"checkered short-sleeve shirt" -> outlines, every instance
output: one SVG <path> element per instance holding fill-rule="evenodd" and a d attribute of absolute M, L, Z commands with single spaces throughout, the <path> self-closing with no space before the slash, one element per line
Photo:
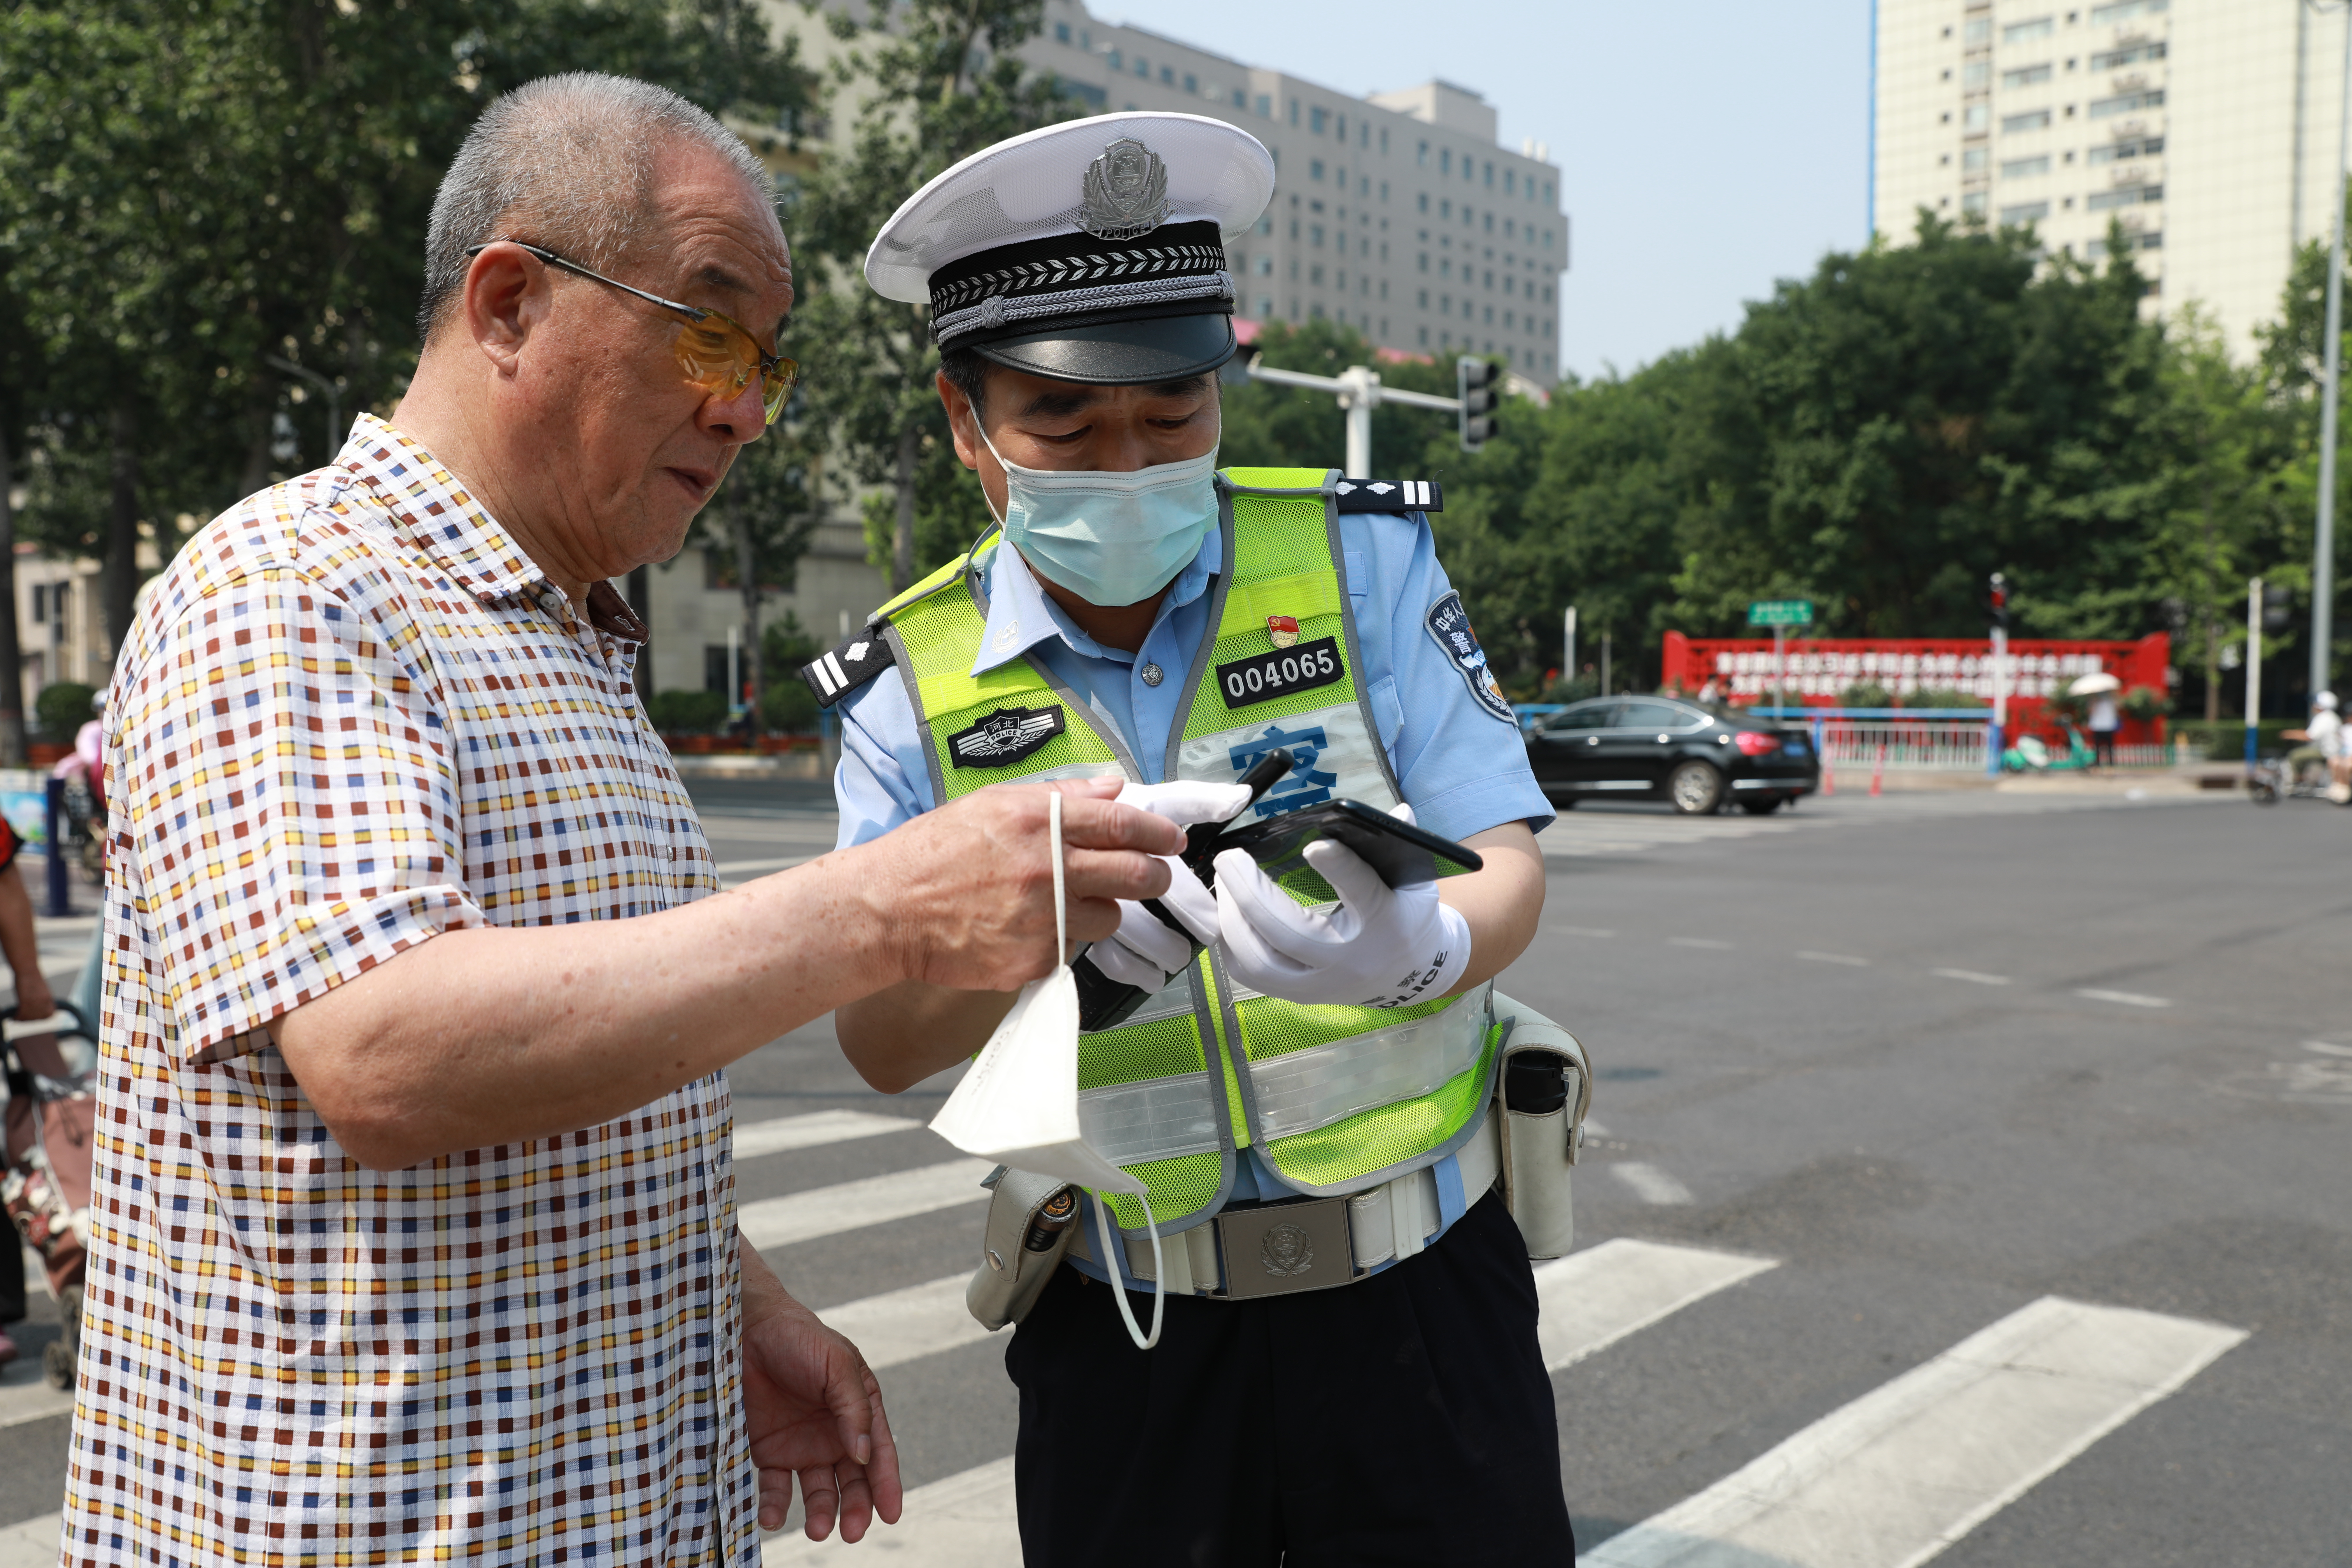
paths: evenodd
<path fill-rule="evenodd" d="M 639 628 L 607 586 L 593 593 L 584 623 L 433 457 L 382 421 L 362 416 L 336 464 L 248 499 L 198 533 L 150 593 L 120 661 L 107 718 L 111 832 L 96 1171 L 79 1394 L 61 1534 L 68 1564 L 690 1563 L 729 1568 L 757 1563 L 756 1493 L 740 1401 L 729 1088 L 716 1074 L 609 1124 L 378 1174 L 337 1146 L 267 1034 L 270 1019 L 448 928 L 629 918 L 716 891 L 706 840 L 631 684 Z"/>

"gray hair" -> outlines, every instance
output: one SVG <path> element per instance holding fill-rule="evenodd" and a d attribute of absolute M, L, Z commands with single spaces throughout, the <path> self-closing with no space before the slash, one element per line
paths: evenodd
<path fill-rule="evenodd" d="M 675 140 L 694 142 L 719 154 L 767 203 L 773 200 L 772 181 L 758 156 L 716 118 L 667 89 L 630 79 L 579 71 L 530 81 L 494 100 L 472 128 L 437 189 L 429 225 L 418 330 L 426 341 L 461 291 L 470 263 L 468 249 L 497 239 L 523 239 L 603 271 L 612 271 L 643 235 L 653 209 L 653 171 L 660 153 Z"/>

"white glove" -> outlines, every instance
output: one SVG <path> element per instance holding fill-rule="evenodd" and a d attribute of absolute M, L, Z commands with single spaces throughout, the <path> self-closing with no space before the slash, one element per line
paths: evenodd
<path fill-rule="evenodd" d="M 1112 937 L 1092 944 L 1087 954 L 1105 976 L 1156 994 L 1192 963 L 1194 948 L 1182 934 L 1166 926 L 1138 900 L 1120 900 L 1120 925 Z M 1117 798 L 1118 803 L 1158 814 L 1181 827 L 1229 819 L 1247 805 L 1250 796 L 1246 786 L 1198 781 L 1176 781 L 1160 784 L 1128 784 Z M 1172 882 L 1159 901 L 1181 921 L 1202 946 L 1215 941 L 1219 931 L 1218 903 L 1192 871 L 1178 858 L 1161 858 L 1170 869 Z"/>
<path fill-rule="evenodd" d="M 1469 927 L 1459 912 L 1440 901 L 1433 880 L 1390 889 L 1360 856 L 1328 837 L 1307 846 L 1303 858 L 1340 894 L 1339 906 L 1315 910 L 1300 904 L 1276 884 L 1241 849 L 1227 850 L 1215 858 L 1217 902 L 1228 970 L 1238 982 L 1264 994 L 1303 1004 L 1398 1007 L 1437 998 L 1452 989 L 1467 969 L 1471 945 Z M 1412 822 L 1411 806 L 1399 805 L 1391 815 Z"/>

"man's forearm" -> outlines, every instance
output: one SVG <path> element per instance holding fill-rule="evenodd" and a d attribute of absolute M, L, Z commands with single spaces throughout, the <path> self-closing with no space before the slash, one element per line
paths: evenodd
<path fill-rule="evenodd" d="M 984 790 L 885 837 L 677 910 L 638 918 L 547 927 L 460 930 L 436 936 L 283 1016 L 270 1030 L 296 1079 L 345 1151 L 372 1168 L 397 1170 L 443 1153 L 558 1134 L 621 1117 L 852 1000 L 909 979 L 946 987 L 1016 987 L 1051 966 L 1055 931 L 1045 788 Z M 1114 803 L 1106 785 L 1062 783 L 1070 933 L 1087 941 L 1116 926 L 1116 900 L 1158 896 L 1168 876 L 1154 858 L 1181 847 L 1180 831 L 1158 817 Z"/>
<path fill-rule="evenodd" d="M 882 1092 L 896 1094 L 978 1052 L 1013 1005 L 1016 994 L 958 990 L 910 981 L 897 984 L 838 1009 L 835 1033 L 845 1057 L 870 1086 Z"/>
<path fill-rule="evenodd" d="M 20 1010 L 30 1009 L 26 1016 L 41 1017 L 54 1003 L 40 968 L 37 932 L 31 902 L 17 866 L 12 862 L 0 869 L 0 950 L 14 975 Z"/>

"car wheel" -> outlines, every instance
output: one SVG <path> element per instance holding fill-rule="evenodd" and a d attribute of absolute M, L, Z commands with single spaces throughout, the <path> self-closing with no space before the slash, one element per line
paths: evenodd
<path fill-rule="evenodd" d="M 1742 810 L 1748 815 L 1759 816 L 1771 814 L 1783 804 L 1783 798 L 1779 796 L 1769 796 L 1761 798 L 1742 800 L 1738 803 Z"/>
<path fill-rule="evenodd" d="M 1688 761 L 1676 765 L 1668 775 L 1666 793 L 1676 812 L 1685 815 L 1706 815 L 1714 812 L 1720 804 L 1724 794 L 1722 775 L 1717 769 L 1705 762 Z"/>

